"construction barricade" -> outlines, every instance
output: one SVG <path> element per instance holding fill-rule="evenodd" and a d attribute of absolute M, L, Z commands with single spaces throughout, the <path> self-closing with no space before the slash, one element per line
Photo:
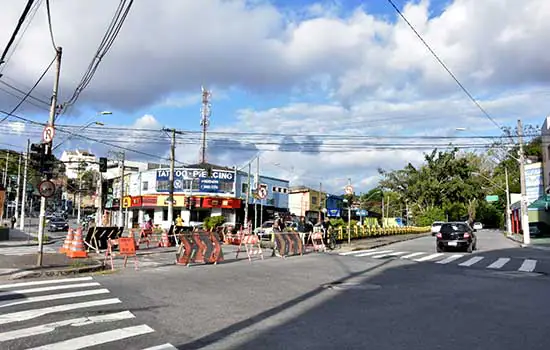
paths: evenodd
<path fill-rule="evenodd" d="M 114 251 L 114 247 L 118 246 L 119 251 L 119 255 L 123 256 L 124 260 L 123 267 L 126 268 L 127 262 L 129 257 L 133 257 L 135 270 L 139 269 L 138 261 L 136 251 L 136 243 L 134 237 L 121 237 L 117 239 L 109 239 L 107 243 L 107 248 L 105 252 L 104 265 L 106 265 L 108 260 L 109 260 L 111 266 L 111 270 L 114 270 L 114 260 L 115 255 Z"/>
<path fill-rule="evenodd" d="M 84 239 L 84 244 L 88 247 L 87 251 L 91 249 L 99 253 L 100 250 L 107 249 L 109 239 L 117 239 L 122 236 L 124 228 L 122 227 L 90 227 Z"/>
<path fill-rule="evenodd" d="M 309 233 L 308 238 L 306 242 L 306 245 L 311 244 L 313 252 L 324 252 L 326 251 L 326 247 L 324 243 L 324 239 L 323 232 L 320 230 L 314 230 L 313 232 Z"/>
<path fill-rule="evenodd" d="M 252 258 L 257 257 L 263 260 L 264 258 L 263 252 L 261 246 L 259 237 L 255 234 L 248 234 L 248 230 L 242 230 L 239 239 L 240 243 L 238 248 L 236 252 L 236 259 L 238 259 L 239 253 L 245 251 L 247 255 L 249 261 L 252 261 Z"/>
<path fill-rule="evenodd" d="M 274 232 L 275 251 L 280 257 L 284 258 L 288 256 L 297 255 L 303 255 L 304 251 L 304 247 L 299 233 L 295 232 Z"/>
<path fill-rule="evenodd" d="M 195 231 L 194 232 L 181 234 L 179 236 L 180 244 L 176 254 L 176 263 L 180 265 L 185 265 L 189 266 L 191 263 L 216 264 L 223 261 L 224 259 L 222 248 L 218 237 L 215 232 Z"/>
<path fill-rule="evenodd" d="M 74 232 L 74 235 L 69 251 L 66 252 L 66 255 L 70 258 L 87 258 L 88 256 L 86 250 L 84 246 L 84 241 L 82 235 L 82 230 L 83 229 L 79 228 Z"/>

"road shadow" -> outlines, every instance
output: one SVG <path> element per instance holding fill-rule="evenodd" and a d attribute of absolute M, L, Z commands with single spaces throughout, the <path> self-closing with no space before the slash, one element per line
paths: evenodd
<path fill-rule="evenodd" d="M 481 265 L 477 268 L 454 265 L 442 265 L 431 262 L 414 262 L 397 258 L 381 259 L 377 266 L 365 269 L 316 288 L 293 299 L 193 341 L 176 345 L 180 349 L 353 349 L 422 350 L 439 349 L 452 350 L 475 349 L 483 350 L 514 349 L 546 350 L 550 348 L 550 339 L 546 334 L 550 311 L 547 306 L 550 289 L 550 279 L 544 275 L 528 274 L 506 274 L 491 270 Z M 322 300 L 314 306 L 284 317 L 282 313 L 315 296 Z M 518 256 L 521 247 L 488 252 L 493 258 L 504 256 Z M 327 263 L 341 262 L 353 258 L 327 254 Z"/>

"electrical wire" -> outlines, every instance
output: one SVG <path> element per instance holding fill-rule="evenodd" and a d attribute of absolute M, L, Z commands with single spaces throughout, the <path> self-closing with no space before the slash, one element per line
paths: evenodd
<path fill-rule="evenodd" d="M 38 85 L 49 70 L 53 64 L 55 60 L 55 56 L 54 58 L 47 67 L 44 71 L 39 78 L 31 88 L 25 95 L 18 104 L 14 107 L 10 113 L 6 115 L 3 119 L 0 120 L 0 124 L 1 124 L 16 112 L 18 108 L 22 105 L 32 92 Z"/>
<path fill-rule="evenodd" d="M 26 5 L 24 9 L 10 38 L 0 57 L 0 65 L 2 65 L 5 61 L 6 56 L 13 43 L 14 42 L 21 27 L 25 21 L 30 10 L 35 0 L 28 0 Z"/>
<path fill-rule="evenodd" d="M 455 82 L 466 95 L 483 114 L 486 118 L 492 122 L 497 128 L 502 131 L 502 128 L 496 121 L 481 105 L 448 67 L 440 58 L 431 47 L 408 20 L 401 11 L 395 4 L 393 0 L 387 0 L 397 13 L 404 21 L 438 62 L 452 78 Z"/>
<path fill-rule="evenodd" d="M 54 50 L 55 51 L 57 52 L 57 46 L 55 42 L 52 25 L 51 14 L 50 5 L 50 1 L 48 0 L 46 0 L 46 8 L 48 24 L 49 29 L 50 37 Z"/>

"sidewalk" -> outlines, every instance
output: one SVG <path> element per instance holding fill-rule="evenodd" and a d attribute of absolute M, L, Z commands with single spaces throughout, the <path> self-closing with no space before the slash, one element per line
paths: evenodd
<path fill-rule="evenodd" d="M 518 234 L 514 234 L 507 236 L 507 238 L 521 245 L 521 247 L 525 247 L 542 250 L 546 251 L 550 251 L 550 237 L 532 238 L 530 244 L 527 245 L 523 243 L 523 236 Z"/>

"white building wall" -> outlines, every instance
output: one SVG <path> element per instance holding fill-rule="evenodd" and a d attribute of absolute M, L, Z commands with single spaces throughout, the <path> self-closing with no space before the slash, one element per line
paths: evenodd
<path fill-rule="evenodd" d="M 299 216 L 305 216 L 305 211 L 309 210 L 310 207 L 309 198 L 310 197 L 308 192 L 300 192 L 296 193 L 290 193 L 288 197 L 289 199 L 289 209 L 290 213 Z"/>

